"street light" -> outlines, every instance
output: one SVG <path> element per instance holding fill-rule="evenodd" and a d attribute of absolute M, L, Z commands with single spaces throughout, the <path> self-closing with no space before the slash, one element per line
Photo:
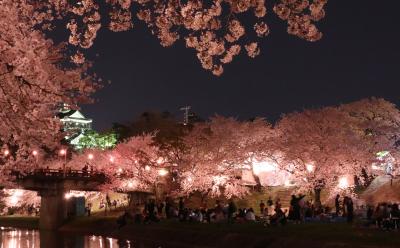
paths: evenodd
<path fill-rule="evenodd" d="M 66 174 L 66 158 L 67 150 L 65 149 L 61 149 L 59 152 L 60 155 L 63 156 L 64 156 L 63 170 L 64 178 Z"/>
<path fill-rule="evenodd" d="M 158 173 L 161 177 L 162 175 L 162 177 L 167 175 L 168 173 L 169 172 L 165 169 L 163 168 L 159 170 Z"/>
<path fill-rule="evenodd" d="M 89 160 L 93 160 L 94 156 L 91 152 L 89 155 L 88 153 L 88 158 Z"/>
<path fill-rule="evenodd" d="M 7 149 L 3 152 L 4 154 L 4 156 L 8 156 L 10 153 L 11 152 Z"/>
<path fill-rule="evenodd" d="M 36 167 L 38 167 L 38 151 L 37 150 L 33 150 L 32 153 L 33 156 L 35 157 Z"/>

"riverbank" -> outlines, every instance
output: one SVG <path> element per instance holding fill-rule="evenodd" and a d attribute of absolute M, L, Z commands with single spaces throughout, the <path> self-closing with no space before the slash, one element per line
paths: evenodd
<path fill-rule="evenodd" d="M 274 248 L 295 247 L 299 247 L 303 246 L 308 248 L 335 247 L 385 248 L 400 247 L 400 238 L 397 232 L 384 232 L 374 229 L 367 229 L 357 228 L 345 223 L 313 223 L 297 225 L 292 224 L 282 227 L 272 227 L 266 228 L 260 223 L 241 223 L 231 224 L 227 223 L 213 224 L 184 223 L 172 221 L 167 221 L 145 225 L 141 224 L 130 224 L 118 231 L 116 223 L 110 218 L 98 218 L 91 221 L 84 219 L 77 219 L 62 227 L 61 231 L 68 232 L 74 232 L 78 231 L 85 233 L 90 230 L 96 230 L 95 235 L 106 235 L 121 239 L 129 239 L 133 240 L 137 239 L 156 240 L 167 247 L 270 247 Z"/>
<path fill-rule="evenodd" d="M 273 227 L 265 228 L 259 223 L 227 224 L 229 223 L 213 224 L 183 223 L 175 221 L 166 221 L 150 224 L 130 224 L 118 230 L 115 217 L 95 216 L 78 218 L 70 221 L 60 228 L 61 232 L 67 235 L 93 235 L 109 237 L 125 240 L 136 240 L 147 241 L 153 248 L 155 243 L 163 247 L 273 247 L 296 247 L 319 248 L 323 247 L 330 248 L 336 247 L 385 248 L 400 247 L 400 237 L 399 232 L 384 232 L 379 230 L 354 227 L 345 223 L 315 223 L 296 225 L 292 224 L 282 227 Z M 12 226 L 22 228 L 37 228 L 38 219 L 34 217 L 0 217 L 0 226 Z"/>
<path fill-rule="evenodd" d="M 11 216 L 0 216 L 0 226 L 7 227 L 12 227 L 26 229 L 38 229 L 39 223 L 39 217 L 23 216 L 17 215 L 13 215 Z"/>

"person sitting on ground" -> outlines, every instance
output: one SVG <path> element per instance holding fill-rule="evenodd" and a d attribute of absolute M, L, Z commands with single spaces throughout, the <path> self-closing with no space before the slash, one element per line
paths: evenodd
<path fill-rule="evenodd" d="M 255 221 L 256 219 L 254 212 L 252 208 L 249 208 L 246 213 L 245 217 L 246 221 Z"/>
<path fill-rule="evenodd" d="M 235 212 L 236 214 L 237 209 L 235 204 L 232 199 L 229 203 L 228 208 L 228 219 L 231 220 L 234 216 Z"/>
<path fill-rule="evenodd" d="M 281 208 L 275 208 L 275 214 L 271 216 L 270 221 L 271 225 L 285 225 L 287 222 L 286 216 L 284 212 L 283 212 Z"/>

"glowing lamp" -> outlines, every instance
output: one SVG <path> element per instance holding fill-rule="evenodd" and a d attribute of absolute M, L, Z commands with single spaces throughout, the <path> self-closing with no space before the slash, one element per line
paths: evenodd
<path fill-rule="evenodd" d="M 88 153 L 88 159 L 91 160 L 94 158 L 94 155 L 90 153 L 89 155 Z"/>
<path fill-rule="evenodd" d="M 127 186 L 130 188 L 134 188 L 137 184 L 137 182 L 133 181 L 129 181 L 131 182 L 128 182 Z"/>
<path fill-rule="evenodd" d="M 314 171 L 314 166 L 311 164 L 307 164 L 306 167 L 307 171 L 311 173 L 312 172 Z"/>
<path fill-rule="evenodd" d="M 161 156 L 160 158 L 158 158 L 156 162 L 158 163 L 156 164 L 161 164 L 165 161 L 164 160 Z"/>
<path fill-rule="evenodd" d="M 114 163 L 115 160 L 113 156 L 110 156 L 109 161 L 112 163 Z"/>
<path fill-rule="evenodd" d="M 37 150 L 33 150 L 32 153 L 33 156 L 37 156 L 38 155 L 38 151 Z"/>
<path fill-rule="evenodd" d="M 253 170 L 254 174 L 258 176 L 261 173 L 265 172 L 269 172 L 276 171 L 276 164 L 273 163 L 268 161 L 256 161 L 252 163 Z"/>
<path fill-rule="evenodd" d="M 158 172 L 158 173 L 160 176 L 164 176 L 168 174 L 168 171 L 165 169 L 160 169 Z"/>
<path fill-rule="evenodd" d="M 338 188 L 344 189 L 349 187 L 349 183 L 347 177 L 341 177 L 339 180 L 338 186 L 340 187 Z"/>
<path fill-rule="evenodd" d="M 11 153 L 10 152 L 8 149 L 4 151 L 4 155 L 7 156 Z"/>
<path fill-rule="evenodd" d="M 64 156 L 65 154 L 66 156 L 66 149 L 61 149 L 59 152 L 59 154 Z"/>

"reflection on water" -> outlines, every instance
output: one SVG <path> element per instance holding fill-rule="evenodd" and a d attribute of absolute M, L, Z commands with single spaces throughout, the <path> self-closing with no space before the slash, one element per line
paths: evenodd
<path fill-rule="evenodd" d="M 133 246 L 129 240 L 117 240 L 109 237 L 93 236 L 66 236 L 56 232 L 46 232 L 34 230 L 26 230 L 11 228 L 0 227 L 0 248 L 129 248 Z M 140 244 L 139 245 L 134 247 L 145 247 Z"/>

